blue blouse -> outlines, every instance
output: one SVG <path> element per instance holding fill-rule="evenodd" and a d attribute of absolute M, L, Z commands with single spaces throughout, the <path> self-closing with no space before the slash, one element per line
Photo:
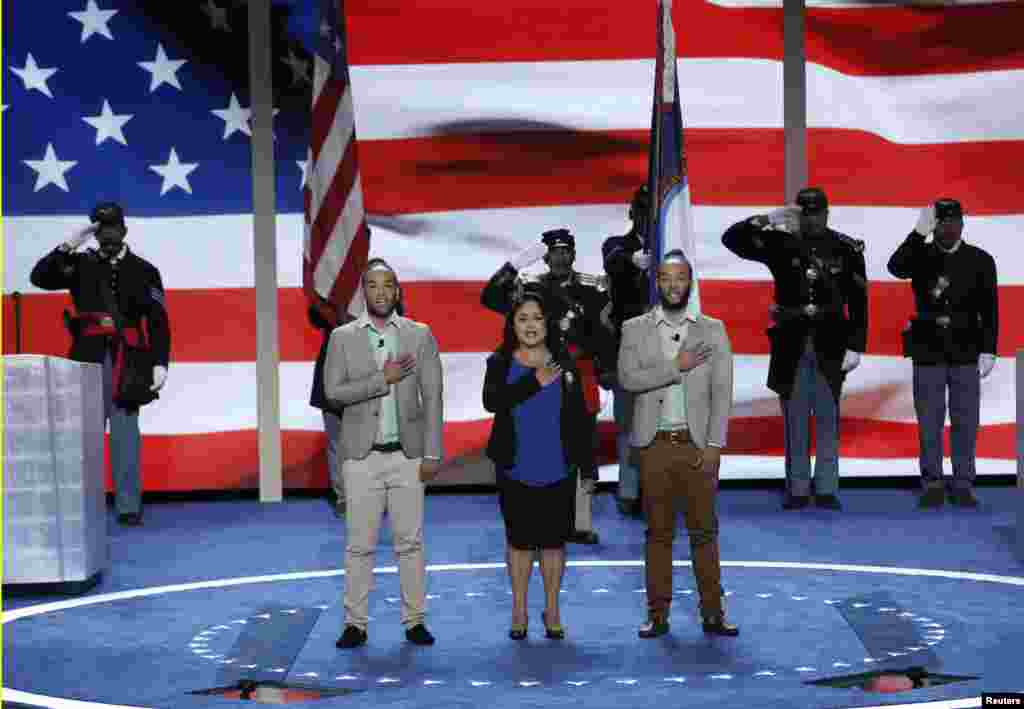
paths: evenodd
<path fill-rule="evenodd" d="M 544 486 L 556 483 L 566 478 L 568 474 L 561 438 L 561 384 L 557 381 L 540 389 L 537 394 L 513 408 L 512 412 L 516 437 L 515 463 L 512 467 L 505 470 L 504 475 L 530 486 Z M 508 384 L 524 376 L 534 376 L 534 370 L 524 366 L 513 358 L 508 374 Z"/>

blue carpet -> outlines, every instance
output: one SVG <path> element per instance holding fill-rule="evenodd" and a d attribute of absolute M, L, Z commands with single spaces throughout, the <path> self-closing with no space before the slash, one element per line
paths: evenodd
<path fill-rule="evenodd" d="M 34 693 L 110 703 L 176 708 L 238 706 L 241 702 L 187 694 L 247 676 L 355 690 L 353 694 L 300 705 L 314 707 L 523 707 L 560 705 L 596 708 L 655 704 L 786 707 L 851 707 L 976 696 L 983 691 L 1019 691 L 1024 685 L 1017 653 L 1024 644 L 1024 590 L 1019 586 L 959 579 L 840 571 L 725 566 L 723 574 L 730 618 L 742 627 L 739 639 L 707 638 L 699 630 L 691 569 L 678 566 L 671 634 L 648 642 L 635 637 L 643 613 L 643 521 L 619 518 L 610 494 L 595 498 L 595 525 L 603 542 L 595 547 L 572 546 L 564 587 L 561 615 L 569 636 L 561 642 L 544 639 L 540 613 L 544 599 L 538 571 L 530 588 L 530 637 L 519 644 L 506 638 L 512 603 L 504 568 L 440 570 L 428 574 L 428 624 L 439 639 L 436 647 L 420 648 L 406 643 L 400 622 L 398 574 L 378 573 L 372 598 L 369 645 L 350 652 L 333 647 L 342 627 L 342 576 L 273 581 L 120 600 L 23 618 L 4 626 L 4 686 Z M 720 503 L 723 560 L 913 567 L 1024 576 L 1003 529 L 1014 522 L 1008 489 L 981 488 L 982 509 L 918 512 L 911 492 L 899 490 L 846 490 L 843 513 L 810 510 L 783 514 L 772 491 L 723 490 Z M 86 597 L 129 589 L 234 577 L 333 570 L 343 567 L 344 530 L 324 501 L 296 500 L 272 506 L 249 502 L 181 503 L 148 506 L 144 528 L 111 527 L 112 568 Z M 503 561 L 504 536 L 494 496 L 438 494 L 427 498 L 427 564 L 492 564 Z M 933 671 L 982 677 L 976 681 L 889 695 L 807 686 L 812 679 L 923 664 Z M 384 530 L 376 566 L 394 566 L 389 532 Z M 59 599 L 4 597 L 5 610 Z M 685 532 L 679 533 L 675 558 L 689 557 Z"/>

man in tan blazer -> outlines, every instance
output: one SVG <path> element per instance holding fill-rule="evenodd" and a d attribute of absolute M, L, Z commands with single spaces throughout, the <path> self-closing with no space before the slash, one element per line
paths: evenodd
<path fill-rule="evenodd" d="M 394 310 L 401 299 L 397 275 L 383 260 L 374 259 L 363 276 L 362 286 L 367 308 L 361 317 L 331 332 L 324 370 L 324 395 L 334 406 L 344 407 L 337 456 L 347 498 L 347 540 L 345 570 L 345 628 L 336 646 L 347 649 L 365 644 L 373 563 L 383 513 L 388 512 L 399 568 L 402 603 L 402 620 L 408 641 L 421 645 L 433 644 L 434 639 L 425 626 L 425 564 L 423 548 L 424 484 L 438 474 L 442 458 L 443 408 L 442 367 L 437 343 L 428 325 L 398 315 Z"/>
<path fill-rule="evenodd" d="M 648 619 L 639 628 L 640 638 L 655 638 L 668 632 L 672 589 L 672 552 L 676 514 L 681 506 L 685 515 L 705 634 L 736 636 L 739 629 L 726 621 L 721 584 L 716 503 L 721 448 L 725 445 L 733 392 L 733 356 L 724 323 L 700 313 L 696 279 L 682 250 L 668 252 L 658 267 L 657 286 L 660 303 L 648 312 L 624 322 L 617 372 L 623 388 L 635 395 L 631 445 L 640 470 L 642 503 L 647 522 L 645 561 Z"/>

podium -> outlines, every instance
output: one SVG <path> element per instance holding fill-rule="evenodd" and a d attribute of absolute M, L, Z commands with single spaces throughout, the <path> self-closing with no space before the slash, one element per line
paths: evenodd
<path fill-rule="evenodd" d="M 9 355 L 3 357 L 5 410 L 3 516 L 3 584 L 13 590 L 44 585 L 66 592 L 82 592 L 95 584 L 109 562 L 103 460 L 104 428 L 102 366 L 43 355 Z"/>

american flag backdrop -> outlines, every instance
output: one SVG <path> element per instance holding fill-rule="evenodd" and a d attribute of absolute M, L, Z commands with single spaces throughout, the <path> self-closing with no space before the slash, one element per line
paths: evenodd
<path fill-rule="evenodd" d="M 256 487 L 258 479 L 249 113 L 243 4 L 228 0 L 129 2 L 125 0 L 51 0 L 3 3 L 4 352 L 13 351 L 11 292 L 23 292 L 23 351 L 64 355 L 69 342 L 59 320 L 68 295 L 38 292 L 27 281 L 32 264 L 82 224 L 97 199 L 118 199 L 127 209 L 129 246 L 162 269 L 173 330 L 172 364 L 161 398 L 142 412 L 144 485 L 150 490 Z M 577 236 L 577 269 L 601 273 L 600 242 L 627 229 L 628 199 L 647 176 L 658 2 L 654 1 L 346 0 L 347 50 L 365 217 L 373 232 L 372 254 L 388 259 L 401 275 L 408 315 L 431 323 L 441 347 L 446 377 L 446 450 L 455 456 L 481 450 L 491 424 L 480 402 L 485 354 L 499 342 L 501 319 L 479 306 L 479 292 L 491 272 L 550 228 L 568 226 Z M 998 263 L 1002 312 L 999 363 L 984 383 L 978 459 L 980 474 L 1015 472 L 1013 353 L 1021 344 L 1017 306 L 1024 306 L 1020 234 L 1024 232 L 1024 53 L 1021 4 L 974 2 L 962 5 L 809 4 L 807 28 L 810 181 L 829 191 L 832 227 L 866 241 L 871 325 L 867 356 L 847 381 L 842 407 L 842 475 L 915 474 L 917 441 L 909 362 L 900 356 L 900 332 L 913 308 L 909 285 L 889 278 L 885 262 L 914 225 L 919 207 L 943 195 L 959 197 L 967 210 L 965 238 L 991 251 Z M 764 267 L 734 258 L 719 242 L 728 224 L 783 203 L 782 4 L 756 0 L 674 0 L 674 21 L 694 237 L 705 312 L 726 321 L 736 356 L 735 404 L 722 477 L 782 477 L 782 427 L 777 399 L 765 388 L 771 283 Z M 303 273 L 313 59 L 319 34 L 319 2 L 275 2 L 275 76 L 282 427 L 286 487 L 326 486 L 320 414 L 306 403 L 320 335 L 306 324 Z"/>

